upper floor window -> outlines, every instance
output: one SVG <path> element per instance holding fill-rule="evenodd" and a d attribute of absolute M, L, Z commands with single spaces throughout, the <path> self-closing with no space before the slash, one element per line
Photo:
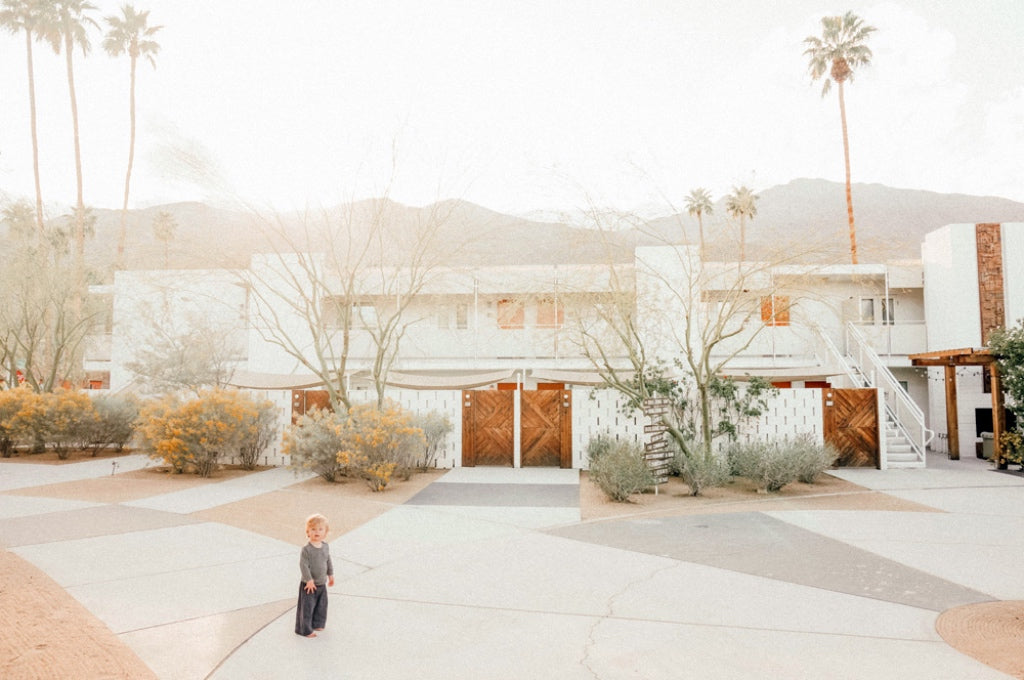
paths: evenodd
<path fill-rule="evenodd" d="M 872 324 L 879 323 L 885 325 L 892 325 L 894 322 L 894 314 L 895 310 L 894 299 L 890 297 L 882 297 L 878 298 L 868 297 L 862 297 L 860 300 L 859 319 L 861 323 Z"/>
<path fill-rule="evenodd" d="M 562 328 L 564 321 L 564 308 L 559 303 L 557 299 L 549 298 L 538 300 L 536 326 L 539 328 Z"/>
<path fill-rule="evenodd" d="M 777 295 L 762 296 L 761 303 L 761 320 L 767 326 L 788 326 L 790 323 L 790 301 L 789 296 Z"/>
<path fill-rule="evenodd" d="M 342 328 L 347 324 L 349 328 L 374 328 L 377 323 L 377 310 L 373 303 L 364 301 L 350 302 L 341 296 L 324 299 L 322 306 L 322 315 L 325 328 Z"/>
<path fill-rule="evenodd" d="M 498 327 L 502 329 L 520 329 L 524 328 L 525 311 L 522 302 L 514 299 L 504 299 L 497 302 L 497 319 Z"/>

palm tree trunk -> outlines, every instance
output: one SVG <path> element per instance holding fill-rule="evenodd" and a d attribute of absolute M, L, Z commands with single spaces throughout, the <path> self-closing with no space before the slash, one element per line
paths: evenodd
<path fill-rule="evenodd" d="M 126 173 L 123 205 L 121 215 L 119 235 L 117 250 L 116 267 L 119 269 L 123 268 L 124 254 L 126 243 L 126 221 L 129 197 L 131 176 L 133 167 L 136 126 L 135 107 L 136 59 L 132 56 L 130 64 L 130 137 L 127 172 Z"/>
<path fill-rule="evenodd" d="M 740 228 L 741 232 L 740 237 L 740 258 L 739 258 L 741 262 L 745 261 L 745 217 L 741 212 L 740 219 Z"/>
<path fill-rule="evenodd" d="M 838 85 L 838 98 L 840 107 L 845 167 L 845 183 L 849 231 L 851 260 L 852 264 L 858 264 L 856 233 L 852 200 L 850 160 L 848 137 L 848 131 L 845 106 L 843 82 L 839 80 Z"/>
<path fill-rule="evenodd" d="M 29 94 L 30 104 L 30 122 L 32 141 L 34 177 L 36 197 L 36 213 L 37 235 L 40 242 L 44 239 L 44 229 L 38 146 L 37 121 L 34 80 L 34 70 L 31 31 L 25 29 L 26 39 Z"/>
<path fill-rule="evenodd" d="M 699 235 L 699 256 L 701 261 L 703 262 L 705 256 L 704 252 L 705 248 L 704 241 L 704 234 L 702 220 L 702 214 L 698 211 Z"/>
<path fill-rule="evenodd" d="M 80 273 L 84 271 L 85 218 L 83 188 L 83 182 L 77 106 L 73 73 L 73 44 L 70 32 L 65 32 L 65 46 L 67 73 L 73 123 L 74 144 L 77 186 L 77 198 L 74 235 L 76 264 Z"/>

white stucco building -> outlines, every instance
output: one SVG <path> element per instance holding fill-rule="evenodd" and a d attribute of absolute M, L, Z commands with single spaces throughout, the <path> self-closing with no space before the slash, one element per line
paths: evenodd
<path fill-rule="evenodd" d="M 633 366 L 616 331 L 626 317 L 635 324 L 636 342 L 671 366 L 689 341 L 699 352 L 704 343 L 693 338 L 723 322 L 730 336 L 710 348 L 709 359 L 724 363 L 720 373 L 741 380 L 760 375 L 781 387 L 778 403 L 754 428 L 755 436 L 826 436 L 823 412 L 832 406 L 832 388 L 878 387 L 875 465 L 923 465 L 929 423 L 915 404 L 929 404 L 927 371 L 911 366 L 909 356 L 946 341 L 926 330 L 928 285 L 958 288 L 953 278 L 914 262 L 858 265 L 770 265 L 754 262 L 701 262 L 694 247 L 664 245 L 636 248 L 634 261 L 612 265 L 578 264 L 432 268 L 407 300 L 401 283 L 414 274 L 400 269 L 368 269 L 350 277 L 332 274 L 316 255 L 255 255 L 247 270 L 120 271 L 106 293 L 112 301 L 111 335 L 86 357 L 94 374 L 106 368 L 110 390 L 132 389 L 134 377 L 129 367 L 143 349 L 161 337 L 180 337 L 190 329 L 204 329 L 222 340 L 238 386 L 265 394 L 281 404 L 283 423 L 323 383 L 302 361 L 345 359 L 342 377 L 356 400 L 375 398 L 373 375 L 381 328 L 398 308 L 404 330 L 386 376 L 388 395 L 412 409 L 445 411 L 457 428 L 440 465 L 481 464 L 471 451 L 486 447 L 470 420 L 484 392 L 549 393 L 538 417 L 561 432 L 560 450 L 532 456 L 530 439 L 544 437 L 529 430 L 534 406 L 514 397 L 506 407 L 509 429 L 496 464 L 584 466 L 585 442 L 596 433 L 609 430 L 642 439 L 643 419 L 622 414 L 615 391 L 597 389 L 602 381 L 592 359 L 599 348 L 607 365 L 626 372 Z M 339 352 L 340 332 L 347 329 L 347 352 Z M 334 336 L 324 357 L 323 335 L 325 329 Z"/>

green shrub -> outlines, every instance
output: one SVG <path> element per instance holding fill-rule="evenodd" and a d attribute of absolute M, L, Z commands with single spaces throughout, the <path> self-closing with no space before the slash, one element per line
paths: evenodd
<path fill-rule="evenodd" d="M 134 435 L 139 412 L 139 403 L 134 397 L 119 395 L 100 395 L 92 398 L 92 403 L 96 416 L 91 425 L 85 439 L 86 447 L 92 450 L 94 456 L 102 449 L 113 446 L 120 451 L 127 445 Z"/>
<path fill-rule="evenodd" d="M 762 442 L 735 445 L 730 448 L 728 455 L 730 469 L 732 474 L 749 479 L 758 483 L 768 492 L 778 491 L 786 485 L 803 477 L 812 479 L 822 470 L 829 466 L 835 458 L 824 448 L 807 440 Z"/>
<path fill-rule="evenodd" d="M 453 430 L 453 426 L 450 420 L 445 416 L 435 412 L 418 415 L 413 418 L 413 424 L 421 430 L 425 439 L 424 451 L 418 465 L 422 469 L 435 468 L 437 455 L 443 445 L 446 438 Z"/>
<path fill-rule="evenodd" d="M 643 491 L 655 485 L 655 479 L 643 457 L 643 453 L 639 446 L 624 442 L 615 442 L 610 448 L 605 449 L 603 443 L 599 445 L 600 453 L 590 459 L 589 476 L 601 489 L 609 499 L 618 502 L 628 501 L 630 495 Z"/>
<path fill-rule="evenodd" d="M 290 467 L 311 470 L 328 482 L 336 482 L 343 473 L 343 465 L 339 461 L 337 455 L 342 447 L 340 433 L 346 416 L 325 410 L 313 409 L 299 417 L 293 425 L 284 432 L 283 452 L 290 456 Z"/>
<path fill-rule="evenodd" d="M 699 496 L 705 489 L 723 486 L 729 481 L 731 474 L 729 461 L 725 457 L 714 455 L 708 458 L 698 453 L 688 457 L 679 450 L 673 459 L 671 469 L 678 470 L 678 475 L 690 488 L 691 496 Z"/>
<path fill-rule="evenodd" d="M 586 447 L 587 458 L 591 467 L 604 454 L 614 449 L 619 444 L 612 436 L 606 433 L 600 433 L 589 440 Z"/>
<path fill-rule="evenodd" d="M 255 404 L 256 410 L 255 417 L 250 419 L 245 425 L 239 448 L 239 456 L 241 467 L 246 470 L 254 470 L 258 464 L 259 457 L 272 443 L 278 432 L 278 411 L 272 402 L 266 400 Z"/>
<path fill-rule="evenodd" d="M 809 436 L 805 435 L 799 437 L 789 444 L 791 449 L 800 462 L 798 480 L 803 483 L 812 484 L 820 474 L 834 465 L 839 456 L 839 451 L 829 444 L 822 444 L 815 441 Z"/>

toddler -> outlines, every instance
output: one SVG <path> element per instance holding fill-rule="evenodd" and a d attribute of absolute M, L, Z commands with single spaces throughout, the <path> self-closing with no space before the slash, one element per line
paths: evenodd
<path fill-rule="evenodd" d="M 306 533 L 309 540 L 300 553 L 301 581 L 296 616 L 295 634 L 311 638 L 316 637 L 316 632 L 325 629 L 328 603 L 327 587 L 334 585 L 333 567 L 328 545 L 324 540 L 329 530 L 327 518 L 320 514 L 315 514 L 306 519 Z"/>

